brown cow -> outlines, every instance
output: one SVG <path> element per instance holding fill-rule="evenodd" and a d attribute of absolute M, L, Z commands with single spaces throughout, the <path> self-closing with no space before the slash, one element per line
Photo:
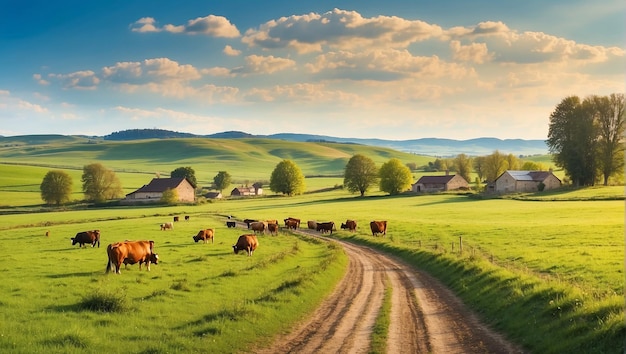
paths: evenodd
<path fill-rule="evenodd" d="M 347 229 L 352 232 L 355 232 L 357 227 L 357 225 L 356 221 L 352 220 L 346 220 L 346 222 L 341 224 L 341 229 Z"/>
<path fill-rule="evenodd" d="M 277 223 L 268 223 L 267 226 L 268 232 L 269 232 L 271 236 L 272 234 L 277 235 L 279 227 Z"/>
<path fill-rule="evenodd" d="M 115 267 L 115 272 L 120 275 L 121 271 L 120 268 L 122 263 L 127 264 L 131 264 L 140 263 L 140 268 L 144 262 L 148 271 L 150 271 L 150 262 L 158 263 L 158 257 L 153 251 L 154 241 L 125 241 L 109 244 L 107 248 L 108 262 L 106 268 L 106 274 Z"/>
<path fill-rule="evenodd" d="M 196 236 L 193 236 L 193 240 L 197 243 L 199 240 L 203 240 L 204 243 L 208 243 L 209 238 L 213 244 L 214 240 L 214 230 L 212 229 L 203 229 L 205 230 L 200 230 Z"/>
<path fill-rule="evenodd" d="M 258 222 L 254 222 L 250 223 L 249 228 L 249 229 L 253 230 L 255 234 L 258 233 L 264 233 L 266 228 L 266 224 L 264 222 L 256 221 Z"/>
<path fill-rule="evenodd" d="M 165 223 L 160 225 L 162 231 L 165 230 L 173 230 L 173 223 L 171 222 L 167 222 Z"/>
<path fill-rule="evenodd" d="M 240 236 L 239 236 L 238 240 L 236 244 L 232 246 L 235 254 L 237 254 L 241 249 L 241 251 L 245 250 L 250 257 L 258 246 L 258 240 L 255 234 L 245 234 Z"/>
<path fill-rule="evenodd" d="M 251 223 L 256 222 L 259 220 L 249 219 L 244 219 L 243 221 L 247 226 L 248 230 L 250 227 Z"/>
<path fill-rule="evenodd" d="M 294 229 L 295 229 L 299 228 L 300 224 L 300 219 L 289 217 L 285 219 L 284 218 L 285 226 L 286 227 L 290 228 L 288 224 L 288 223 L 293 224 L 294 224 L 295 221 L 295 225 Z"/>
<path fill-rule="evenodd" d="M 299 224 L 300 223 L 295 220 L 291 219 L 287 219 L 285 222 L 285 227 L 288 229 L 292 229 L 296 230 L 298 228 Z"/>
<path fill-rule="evenodd" d="M 311 221 L 311 220 L 307 222 L 308 229 L 316 230 L 317 226 L 317 222 L 315 221 Z"/>
<path fill-rule="evenodd" d="M 88 231 L 78 232 L 75 237 L 71 239 L 72 245 L 79 244 L 79 247 L 83 247 L 83 245 L 87 244 L 91 244 L 93 248 L 97 244 L 99 249 L 100 246 L 100 230 L 92 230 Z"/>
<path fill-rule="evenodd" d="M 317 225 L 316 230 L 321 232 L 322 233 L 330 232 L 331 235 L 334 229 L 335 229 L 335 225 L 334 222 L 330 221 L 332 222 L 327 222 L 317 223 Z"/>
<path fill-rule="evenodd" d="M 387 221 L 372 221 L 370 222 L 370 226 L 372 233 L 372 235 L 375 236 L 378 234 L 382 234 L 384 238 L 386 234 L 387 225 Z"/>

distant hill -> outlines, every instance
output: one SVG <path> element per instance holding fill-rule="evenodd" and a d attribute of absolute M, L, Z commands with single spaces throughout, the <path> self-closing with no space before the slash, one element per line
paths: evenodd
<path fill-rule="evenodd" d="M 134 129 L 115 132 L 102 137 L 88 137 L 92 141 L 102 140 L 109 141 L 126 141 L 150 139 L 195 138 L 233 139 L 254 138 L 274 139 L 297 142 L 328 142 L 348 144 L 356 144 L 388 148 L 403 152 L 422 155 L 441 157 L 455 156 L 462 153 L 472 156 L 479 156 L 488 155 L 497 150 L 503 153 L 519 156 L 544 155 L 549 153 L 545 140 L 504 139 L 490 138 L 486 137 L 466 140 L 461 140 L 434 138 L 426 138 L 406 140 L 365 139 L 359 138 L 344 138 L 320 135 L 287 133 L 282 133 L 267 135 L 255 135 L 239 131 L 229 131 L 208 135 L 201 135 L 158 129 Z M 38 136 L 7 137 L 0 138 L 0 142 L 21 142 L 37 140 L 49 140 L 69 138 L 61 136 L 46 135 Z"/>

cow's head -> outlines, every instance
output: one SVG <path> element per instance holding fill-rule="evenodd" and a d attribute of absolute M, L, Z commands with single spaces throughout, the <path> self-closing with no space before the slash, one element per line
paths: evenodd
<path fill-rule="evenodd" d="M 238 249 L 237 245 L 234 245 L 232 246 L 235 254 L 238 254 L 239 249 Z"/>
<path fill-rule="evenodd" d="M 198 236 L 194 236 L 192 237 L 195 242 L 197 243 L 200 239 L 200 237 Z"/>
<path fill-rule="evenodd" d="M 74 238 L 70 238 L 70 239 L 72 243 L 72 245 L 74 245 L 79 242 Z"/>
<path fill-rule="evenodd" d="M 158 260 L 159 258 L 157 253 L 152 253 L 150 256 L 150 262 L 154 264 L 158 264 Z"/>

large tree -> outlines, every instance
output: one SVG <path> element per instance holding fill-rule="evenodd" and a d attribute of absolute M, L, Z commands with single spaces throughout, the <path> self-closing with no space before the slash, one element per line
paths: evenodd
<path fill-rule="evenodd" d="M 594 185 L 596 177 L 597 133 L 597 129 L 594 123 L 594 107 L 593 100 L 588 99 L 583 102 L 576 96 L 569 96 L 562 100 L 551 114 L 549 127 L 547 144 L 556 165 L 563 168 L 574 186 L 587 186 Z"/>
<path fill-rule="evenodd" d="M 351 193 L 359 192 L 361 196 L 364 196 L 365 192 L 372 186 L 376 184 L 378 180 L 378 168 L 373 160 L 361 154 L 356 154 L 350 158 L 345 168 L 344 177 L 344 185 Z"/>
<path fill-rule="evenodd" d="M 81 181 L 83 182 L 82 189 L 85 196 L 86 200 L 93 201 L 99 203 L 108 200 L 121 197 L 122 193 L 121 183 L 116 175 L 113 171 L 106 168 L 101 163 L 94 163 L 89 165 L 84 165 Z"/>
<path fill-rule="evenodd" d="M 277 164 L 271 175 L 269 186 L 273 192 L 285 194 L 290 196 L 301 194 L 305 191 L 305 185 L 304 176 L 298 166 L 291 160 L 286 159 Z"/>
<path fill-rule="evenodd" d="M 493 182 L 504 172 L 508 169 L 508 164 L 506 155 L 503 154 L 497 150 L 490 155 L 485 156 L 484 160 L 483 171 L 485 178 L 488 182 Z"/>
<path fill-rule="evenodd" d="M 59 170 L 50 170 L 44 177 L 40 186 L 41 198 L 48 204 L 55 204 L 58 206 L 69 201 L 72 190 L 72 185 L 73 183 L 71 177 L 66 172 Z"/>
<path fill-rule="evenodd" d="M 221 192 L 228 187 L 231 183 L 231 176 L 228 172 L 224 171 L 219 171 L 217 175 L 213 178 L 215 188 Z"/>
<path fill-rule="evenodd" d="M 197 184 L 197 180 L 195 175 L 195 171 L 193 168 L 189 167 L 180 167 L 170 172 L 170 177 L 177 178 L 187 178 L 187 179 L 194 188 L 196 188 Z"/>
<path fill-rule="evenodd" d="M 388 193 L 391 195 L 396 195 L 406 190 L 411 186 L 413 179 L 410 171 L 398 158 L 393 158 L 386 162 L 382 165 L 379 171 L 380 181 L 380 190 Z"/>
<path fill-rule="evenodd" d="M 472 180 L 470 176 L 472 168 L 472 159 L 464 154 L 459 154 L 453 159 L 453 164 L 458 175 L 459 175 L 469 182 Z"/>
<path fill-rule="evenodd" d="M 624 163 L 624 135 L 625 103 L 624 94 L 613 94 L 601 97 L 595 96 L 591 97 L 595 109 L 598 132 L 598 158 L 597 160 L 599 173 L 603 178 L 603 184 L 607 185 L 610 177 L 623 171 Z"/>

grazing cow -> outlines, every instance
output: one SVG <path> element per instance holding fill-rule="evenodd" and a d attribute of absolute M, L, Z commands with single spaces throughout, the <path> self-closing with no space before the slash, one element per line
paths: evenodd
<path fill-rule="evenodd" d="M 48 237 L 50 236 L 50 231 L 49 230 L 45 232 L 45 236 Z"/>
<path fill-rule="evenodd" d="M 196 236 L 193 236 L 193 240 L 197 243 L 199 240 L 203 240 L 204 243 L 208 243 L 209 238 L 213 244 L 214 240 L 214 230 L 212 229 L 203 229 L 205 230 L 200 230 Z"/>
<path fill-rule="evenodd" d="M 307 222 L 308 229 L 316 230 L 317 226 L 317 222 L 315 221 L 311 221 L 311 220 Z"/>
<path fill-rule="evenodd" d="M 347 220 L 346 222 L 341 224 L 341 229 L 347 229 L 352 232 L 355 232 L 357 227 L 357 225 L 356 221 L 352 220 Z"/>
<path fill-rule="evenodd" d="M 382 234 L 384 236 L 386 235 L 387 223 L 387 221 L 372 221 L 370 222 L 370 226 L 372 233 L 372 235 L 375 236 L 378 234 Z"/>
<path fill-rule="evenodd" d="M 268 231 L 270 234 L 271 235 L 277 235 L 279 227 L 277 223 L 268 223 L 267 226 Z"/>
<path fill-rule="evenodd" d="M 256 222 L 259 220 L 248 219 L 244 219 L 243 221 L 247 226 L 249 230 L 250 228 L 250 224 L 254 222 Z"/>
<path fill-rule="evenodd" d="M 79 244 L 79 247 L 83 247 L 83 245 L 87 244 L 91 244 L 93 248 L 97 244 L 99 249 L 100 246 L 100 230 L 92 230 L 88 231 L 78 232 L 75 237 L 71 239 L 72 245 Z"/>
<path fill-rule="evenodd" d="M 236 227 L 236 222 L 234 221 L 228 221 L 227 220 L 226 225 L 228 228 L 232 228 Z"/>
<path fill-rule="evenodd" d="M 278 224 L 278 220 L 274 219 L 270 220 L 266 220 L 266 222 L 268 225 L 271 224 Z"/>
<path fill-rule="evenodd" d="M 178 222 L 179 220 L 179 216 L 174 216 L 173 219 L 174 222 Z"/>
<path fill-rule="evenodd" d="M 154 241 L 126 241 L 109 244 L 107 248 L 108 262 L 106 268 L 106 274 L 115 267 L 115 273 L 120 274 L 121 272 L 120 267 L 123 262 L 125 265 L 139 263 L 140 265 L 140 270 L 143 263 L 146 263 L 146 269 L 150 272 L 150 262 L 158 263 L 158 256 L 153 251 Z"/>
<path fill-rule="evenodd" d="M 334 229 L 335 229 L 335 225 L 333 221 L 329 222 L 317 223 L 317 225 L 316 230 L 321 232 L 322 233 L 330 232 L 331 235 Z"/>
<path fill-rule="evenodd" d="M 258 240 L 255 234 L 246 234 L 239 236 L 238 240 L 236 244 L 232 246 L 235 254 L 238 254 L 239 251 L 245 250 L 250 257 L 258 246 Z"/>
<path fill-rule="evenodd" d="M 185 218 L 185 221 L 189 221 L 190 220 L 190 216 L 188 215 L 187 215 L 183 218 Z"/>
<path fill-rule="evenodd" d="M 266 224 L 264 222 L 256 221 L 258 222 L 254 222 L 250 223 L 249 228 L 249 229 L 253 230 L 255 234 L 258 233 L 264 233 L 266 228 Z"/>
<path fill-rule="evenodd" d="M 292 229 L 296 230 L 298 228 L 299 224 L 296 220 L 293 220 L 289 219 L 285 221 L 285 227 L 288 229 Z"/>
<path fill-rule="evenodd" d="M 160 225 L 161 230 L 173 230 L 173 223 L 171 222 L 167 222 L 165 223 Z"/>
<path fill-rule="evenodd" d="M 300 224 L 300 219 L 289 217 L 285 219 L 284 218 L 285 226 L 289 228 L 288 222 L 291 221 L 290 223 L 293 224 L 294 220 L 295 221 L 296 228 L 295 226 L 294 230 L 295 229 L 299 228 Z"/>

